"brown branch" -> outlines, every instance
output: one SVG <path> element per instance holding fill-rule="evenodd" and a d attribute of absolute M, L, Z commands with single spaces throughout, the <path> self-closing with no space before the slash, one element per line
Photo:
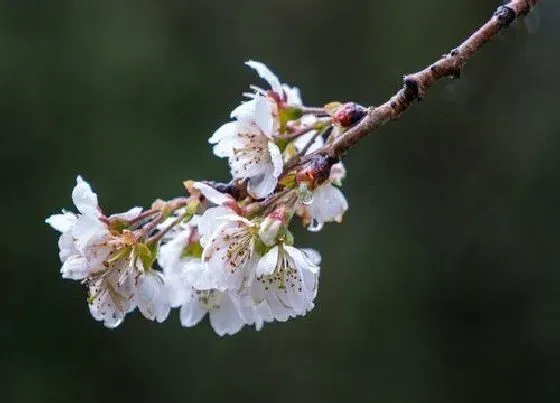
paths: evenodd
<path fill-rule="evenodd" d="M 413 101 L 422 99 L 428 90 L 439 80 L 445 78 L 459 78 L 462 71 L 467 61 L 479 51 L 482 46 L 491 40 L 519 17 L 528 14 L 539 0 L 512 0 L 508 4 L 498 7 L 491 19 L 482 26 L 460 45 L 448 54 L 444 54 L 440 59 L 423 70 L 416 73 L 405 76 L 403 82 L 403 87 L 390 100 L 379 106 L 369 108 L 366 116 L 358 124 L 351 128 L 331 144 L 326 146 L 305 158 L 307 160 L 318 154 L 326 154 L 333 157 L 339 157 L 362 138 L 376 130 L 388 121 L 398 119 L 409 107 Z"/>
<path fill-rule="evenodd" d="M 410 106 L 415 100 L 422 100 L 428 90 L 438 81 L 444 78 L 459 78 L 465 65 L 485 44 L 493 39 L 503 30 L 510 26 L 517 18 L 528 14 L 540 0 L 511 0 L 508 4 L 498 7 L 490 19 L 455 49 L 421 71 L 405 76 L 403 80 L 403 87 L 390 99 L 380 106 L 368 108 L 365 117 L 333 141 L 314 152 L 293 161 L 284 168 L 283 176 L 294 172 L 313 171 L 313 177 L 317 178 L 317 183 L 328 177 L 332 164 L 338 162 L 341 156 L 361 139 L 376 130 L 389 121 L 398 119 Z M 233 181 L 228 184 L 206 182 L 219 191 L 230 194 L 237 200 L 247 198 L 246 183 L 242 181 Z M 304 108 L 304 112 L 321 115 L 326 112 L 324 108 Z"/>

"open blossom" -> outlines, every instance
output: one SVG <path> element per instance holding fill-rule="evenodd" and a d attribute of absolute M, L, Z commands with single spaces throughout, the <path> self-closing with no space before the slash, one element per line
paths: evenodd
<path fill-rule="evenodd" d="M 292 317 L 304 315 L 314 307 L 314 299 L 317 293 L 321 259 L 319 253 L 310 249 L 298 249 L 280 242 L 277 246 L 270 249 L 260 260 L 256 269 L 256 281 L 252 285 L 249 292 L 254 305 L 254 321 L 258 328 L 263 322 L 278 321 L 285 321 Z"/>
<path fill-rule="evenodd" d="M 262 63 L 248 60 L 247 65 L 256 70 L 260 77 L 266 80 L 272 89 L 266 91 L 253 86 L 255 93 L 247 94 L 251 99 L 238 106 L 231 114 L 233 121 L 223 125 L 210 137 L 209 142 L 214 145 L 214 154 L 220 157 L 229 159 L 232 177 L 236 179 L 248 179 L 248 191 L 253 197 L 260 199 L 265 197 L 274 191 L 279 177 L 283 169 L 283 161 L 280 150 L 275 141 L 281 127 L 280 116 L 280 109 L 288 106 L 293 107 L 298 107 L 302 106 L 299 90 L 280 83 L 277 77 Z"/>
<path fill-rule="evenodd" d="M 163 320 L 168 313 L 166 298 L 161 292 L 161 287 L 153 281 L 158 275 L 150 270 L 144 269 L 134 251 L 136 241 L 135 236 L 131 231 L 111 229 L 110 222 L 125 222 L 136 218 L 143 209 L 134 208 L 125 213 L 112 215 L 107 218 L 101 212 L 98 205 L 97 195 L 92 191 L 90 185 L 78 176 L 77 183 L 72 192 L 72 198 L 79 214 L 65 212 L 53 215 L 45 221 L 62 233 L 59 240 L 60 257 L 63 264 L 61 270 L 62 277 L 86 282 L 88 286 L 90 313 L 98 320 L 104 322 L 107 327 L 119 326 L 126 314 L 137 307 L 149 319 Z"/>
<path fill-rule="evenodd" d="M 348 203 L 343 193 L 337 186 L 340 186 L 345 174 L 345 169 L 341 162 L 332 166 L 330 172 L 329 179 L 325 182 L 317 186 L 312 192 L 311 202 L 307 204 L 300 203 L 297 210 L 308 230 L 316 232 L 321 230 L 325 222 L 341 222 L 344 213 L 348 208 Z"/>
<path fill-rule="evenodd" d="M 194 281 L 194 286 L 198 289 L 238 290 L 250 283 L 258 257 L 256 251 L 256 243 L 258 239 L 258 225 L 242 216 L 236 203 L 232 201 L 210 208 L 204 212 L 199 222 L 200 241 L 203 248 L 202 259 L 202 269 L 199 276 Z M 204 194 L 213 202 L 221 202 L 222 200 L 212 199 L 208 193 Z"/>
<path fill-rule="evenodd" d="M 119 246 L 123 246 L 118 237 L 115 237 L 107 223 L 108 219 L 102 220 L 103 215 L 98 206 L 97 196 L 91 189 L 90 185 L 78 176 L 77 183 L 72 192 L 72 199 L 79 212 L 78 214 L 63 211 L 63 213 L 51 215 L 46 221 L 51 226 L 62 233 L 59 240 L 60 256 L 63 265 L 61 269 L 62 277 L 77 280 L 85 279 L 89 275 L 104 268 L 103 263 Z M 140 208 L 134 208 L 125 213 L 112 215 L 109 219 L 114 218 L 129 220 L 134 218 L 143 210 Z"/>
<path fill-rule="evenodd" d="M 245 63 L 269 84 L 266 89 L 251 85 L 252 92 L 244 94 L 247 100 L 230 112 L 231 121 L 218 128 L 209 139 L 215 156 L 228 159 L 233 182 L 226 183 L 184 181 L 189 197 L 178 197 L 169 201 L 156 200 L 149 209 L 134 208 L 122 214 L 105 215 L 99 207 L 97 195 L 79 175 L 71 196 L 78 213 L 63 211 L 46 219 L 47 223 L 61 233 L 58 244 L 62 278 L 80 281 L 87 286 L 89 311 L 94 318 L 112 329 L 121 324 L 127 314 L 137 310 L 149 320 L 163 322 L 173 308 L 179 308 L 181 324 L 186 327 L 194 326 L 206 318 L 219 336 L 236 334 L 246 325 L 260 329 L 267 323 L 305 315 L 313 309 L 319 282 L 321 256 L 316 250 L 294 247 L 294 237 L 289 228 L 292 219 L 299 216 L 310 231 L 319 231 L 325 222 L 340 222 L 349 205 L 339 188 L 345 173 L 343 165 L 325 155 L 324 149 L 360 116 L 349 113 L 355 110 L 362 113 L 362 109 L 347 104 L 341 113 L 331 113 L 340 103 L 333 103 L 321 108 L 304 108 L 299 89 L 284 84 L 264 63 L 251 60 Z"/>
<path fill-rule="evenodd" d="M 198 290 L 192 284 L 202 276 L 203 266 L 202 266 L 199 225 L 201 216 L 196 215 L 187 223 L 181 223 L 164 237 L 164 243 L 161 247 L 158 254 L 158 261 L 163 270 L 172 307 L 180 307 L 180 319 L 182 326 L 191 327 L 197 324 L 208 314 L 210 323 L 215 332 L 220 336 L 237 333 L 246 323 L 239 313 L 236 291 L 229 292 L 212 289 Z M 212 200 L 225 202 L 231 200 L 202 183 L 194 183 L 193 187 L 199 190 L 204 189 L 203 193 Z M 177 211 L 179 216 L 182 211 Z"/>
<path fill-rule="evenodd" d="M 277 184 L 278 176 L 282 173 L 283 163 L 280 151 L 274 140 L 276 133 L 271 101 L 264 96 L 258 95 L 253 99 L 249 100 L 233 111 L 231 116 L 237 119 L 225 124 L 218 129 L 208 141 L 214 145 L 214 154 L 220 157 L 228 157 L 232 177 L 239 179 L 248 179 L 248 192 L 256 198 L 263 198 L 274 191 Z"/>

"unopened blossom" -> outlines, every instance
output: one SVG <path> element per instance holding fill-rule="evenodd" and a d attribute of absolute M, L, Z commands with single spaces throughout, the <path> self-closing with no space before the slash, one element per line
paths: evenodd
<path fill-rule="evenodd" d="M 321 230 L 325 222 L 341 222 L 344 213 L 348 208 L 348 203 L 343 193 L 339 188 L 345 175 L 345 169 L 342 163 L 332 165 L 329 177 L 327 181 L 319 185 L 312 191 L 309 203 L 299 203 L 297 212 L 302 218 L 304 225 L 306 225 L 308 230 L 315 232 Z"/>
<path fill-rule="evenodd" d="M 268 214 L 264 220 L 260 223 L 259 228 L 258 234 L 260 239 L 264 244 L 268 246 L 272 246 L 276 245 L 280 233 L 286 231 L 286 225 L 289 220 L 289 214 L 285 206 L 281 206 L 274 211 Z"/>
<path fill-rule="evenodd" d="M 304 315 L 314 307 L 314 299 L 317 293 L 320 268 L 320 255 L 316 251 L 309 249 L 298 249 L 280 242 L 277 246 L 270 249 L 260 260 L 256 269 L 256 280 L 251 286 L 249 294 L 254 305 L 254 314 L 253 321 L 259 328 L 263 322 L 280 321 L 285 321 L 292 317 Z"/>

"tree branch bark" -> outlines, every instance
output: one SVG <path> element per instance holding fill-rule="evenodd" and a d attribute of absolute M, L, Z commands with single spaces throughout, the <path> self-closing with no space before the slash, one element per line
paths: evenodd
<path fill-rule="evenodd" d="M 388 121 L 398 119 L 409 107 L 413 101 L 422 99 L 428 90 L 439 80 L 445 78 L 459 78 L 466 63 L 472 57 L 481 49 L 483 45 L 490 41 L 518 18 L 529 13 L 539 0 L 512 0 L 508 4 L 498 7 L 489 21 L 483 25 L 467 39 L 455 49 L 421 71 L 405 76 L 403 80 L 403 87 L 390 99 L 382 105 L 375 107 L 370 107 L 366 116 L 356 125 L 349 129 L 331 144 L 317 151 L 308 157 L 319 154 L 327 155 L 338 158 L 361 139 L 376 130 Z"/>

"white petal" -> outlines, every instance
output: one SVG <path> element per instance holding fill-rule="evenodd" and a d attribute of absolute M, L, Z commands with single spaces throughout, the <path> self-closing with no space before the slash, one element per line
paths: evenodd
<path fill-rule="evenodd" d="M 272 160 L 272 163 L 274 167 L 273 175 L 276 177 L 280 176 L 283 171 L 283 161 L 282 156 L 278 147 L 274 142 L 270 141 L 269 141 L 268 145 L 268 149 Z"/>
<path fill-rule="evenodd" d="M 165 273 L 165 284 L 171 307 L 178 307 L 183 305 L 191 299 L 192 289 L 192 270 L 198 270 L 202 263 L 200 258 L 186 257 L 181 259 L 173 269 L 173 273 Z"/>
<path fill-rule="evenodd" d="M 85 248 L 90 244 L 92 240 L 100 240 L 105 236 L 109 237 L 109 232 L 104 224 L 97 219 L 87 215 L 81 215 L 72 229 L 72 235 L 75 240 L 75 246 L 81 253 L 85 253 Z"/>
<path fill-rule="evenodd" d="M 89 267 L 87 259 L 83 257 L 79 256 L 70 256 L 64 263 L 61 269 L 61 273 L 63 278 L 75 280 L 79 280 L 83 279 L 87 277 L 89 273 Z"/>
<path fill-rule="evenodd" d="M 299 250 L 315 265 L 320 266 L 322 259 L 322 258 L 319 252 L 313 249 L 309 248 L 303 248 Z"/>
<path fill-rule="evenodd" d="M 236 122 L 229 122 L 219 127 L 207 141 L 211 144 L 216 144 L 223 139 L 227 137 L 237 136 Z"/>
<path fill-rule="evenodd" d="M 341 187 L 342 181 L 346 175 L 346 170 L 343 164 L 339 162 L 333 165 L 332 165 L 329 176 L 329 181 L 334 184 Z"/>
<path fill-rule="evenodd" d="M 273 274 L 273 273 L 277 266 L 279 249 L 278 246 L 275 246 L 266 253 L 259 261 L 256 270 L 256 276 L 264 276 Z"/>
<path fill-rule="evenodd" d="M 212 149 L 214 154 L 218 157 L 223 158 L 229 158 L 233 157 L 235 152 L 234 150 L 238 148 L 243 148 L 239 146 L 240 141 L 239 137 L 235 136 L 236 137 L 228 137 L 224 138 L 214 145 Z"/>
<path fill-rule="evenodd" d="M 170 311 L 170 305 L 164 284 L 163 278 L 155 271 L 151 271 L 145 275 L 141 276 L 137 279 L 137 288 L 135 296 L 135 301 L 141 313 L 149 320 L 155 320 L 160 323 L 166 319 Z"/>
<path fill-rule="evenodd" d="M 282 86 L 279 80 L 273 72 L 264 64 L 260 62 L 250 60 L 245 63 L 251 68 L 254 69 L 261 78 L 268 82 L 272 90 L 278 94 L 278 95 L 282 95 Z"/>
<path fill-rule="evenodd" d="M 216 156 L 223 158 L 232 156 L 234 152 L 234 148 L 241 148 L 238 144 L 240 142 L 239 133 L 244 132 L 247 125 L 238 121 L 234 121 L 222 125 L 212 136 L 209 140 L 210 144 L 214 144 L 213 151 Z"/>
<path fill-rule="evenodd" d="M 275 190 L 277 183 L 277 178 L 274 174 L 275 169 L 272 163 L 267 165 L 267 169 L 265 173 L 251 178 L 249 180 L 247 189 L 249 194 L 256 199 L 260 199 L 264 198 L 270 194 Z"/>
<path fill-rule="evenodd" d="M 316 130 L 312 130 L 295 139 L 293 143 L 297 150 L 300 151 L 304 149 L 310 141 L 314 142 L 308 147 L 306 151 L 306 155 L 311 153 L 322 147 L 324 143 L 322 136 L 316 136 Z"/>
<path fill-rule="evenodd" d="M 176 233 L 174 237 L 170 239 L 163 245 L 159 249 L 157 259 L 159 264 L 162 268 L 165 275 L 175 274 L 177 266 L 179 265 L 179 261 L 188 243 L 191 234 L 191 230 L 185 230 Z"/>
<path fill-rule="evenodd" d="M 272 138 L 274 134 L 274 119 L 273 112 L 275 107 L 273 103 L 268 98 L 261 96 L 257 96 L 254 98 L 255 104 L 254 116 L 253 118 L 256 125 L 262 132 L 266 136 L 269 138 Z"/>
<path fill-rule="evenodd" d="M 199 323 L 207 312 L 200 304 L 197 297 L 191 294 L 191 298 L 181 307 L 180 312 L 180 320 L 182 325 L 186 327 L 190 327 L 194 326 Z"/>
<path fill-rule="evenodd" d="M 89 303 L 90 314 L 97 320 L 104 322 L 105 326 L 112 328 L 118 326 L 124 319 L 126 313 L 131 312 L 135 307 L 133 302 L 132 293 L 134 289 L 134 281 L 133 276 L 128 276 L 123 279 L 120 278 L 119 271 L 113 270 L 108 275 L 100 277 L 89 284 L 90 291 L 90 295 L 96 295 Z"/>
<path fill-rule="evenodd" d="M 310 219 L 314 221 L 321 226 L 322 223 L 334 221 L 338 222 L 342 221 L 343 214 L 348 208 L 348 203 L 345 198 L 343 193 L 336 187 L 329 183 L 326 183 L 316 188 L 313 192 L 313 200 L 311 204 L 305 207 L 308 213 Z M 313 230 L 313 226 L 307 229 Z"/>
<path fill-rule="evenodd" d="M 285 101 L 291 106 L 303 106 L 303 103 L 299 89 L 295 87 L 290 87 L 284 84 L 285 85 L 282 85 L 283 90 L 286 97 Z"/>
<path fill-rule="evenodd" d="M 200 244 L 204 247 L 208 244 L 209 240 L 216 231 L 224 222 L 223 217 L 227 216 L 232 214 L 232 210 L 226 207 L 218 206 L 209 209 L 205 211 L 201 217 L 198 225 L 198 229 L 201 236 Z"/>
<path fill-rule="evenodd" d="M 257 331 L 261 330 L 265 322 L 270 322 L 274 320 L 274 314 L 266 299 L 258 304 L 254 308 L 254 323 Z"/>
<path fill-rule="evenodd" d="M 80 175 L 77 178 L 77 183 L 73 190 L 72 195 L 73 201 L 77 208 L 81 213 L 85 215 L 89 215 L 95 217 L 99 217 L 101 214 L 99 210 L 97 196 L 92 190 L 89 184 L 82 179 Z"/>
<path fill-rule="evenodd" d="M 220 295 L 219 308 L 210 311 L 210 322 L 212 327 L 217 334 L 221 336 L 226 335 L 224 334 L 232 335 L 240 331 L 244 324 L 244 323 L 239 314 L 237 308 L 228 294 L 224 293 Z"/>
<path fill-rule="evenodd" d="M 314 274 L 319 271 L 319 267 L 313 263 L 313 261 L 306 256 L 303 252 L 298 249 L 294 247 L 288 246 L 284 246 L 284 248 L 291 258 L 292 257 L 294 259 L 296 267 L 300 270 L 307 270 Z"/>
<path fill-rule="evenodd" d="M 196 189 L 200 191 L 205 197 L 207 199 L 211 202 L 217 205 L 221 205 L 222 204 L 233 200 L 232 196 L 228 194 L 222 193 L 218 191 L 210 186 L 201 182 L 194 182 L 192 186 Z"/>
<path fill-rule="evenodd" d="M 232 111 L 230 115 L 231 118 L 234 118 L 249 124 L 255 120 L 255 113 L 257 101 L 255 99 L 251 99 L 251 100 L 243 102 Z"/>
<path fill-rule="evenodd" d="M 60 232 L 65 232 L 69 230 L 73 227 L 77 220 L 77 216 L 70 212 L 63 211 L 63 214 L 54 214 L 49 217 L 44 221 L 48 224 L 54 229 Z"/>
<path fill-rule="evenodd" d="M 135 207 L 123 213 L 112 214 L 109 218 L 118 218 L 127 221 L 133 220 L 142 212 L 143 208 L 141 207 Z"/>
<path fill-rule="evenodd" d="M 58 244 L 59 248 L 59 255 L 61 262 L 66 261 L 69 257 L 74 255 L 78 255 L 79 253 L 74 244 L 74 240 L 72 236 L 72 231 L 68 231 L 61 234 L 59 238 Z"/>

